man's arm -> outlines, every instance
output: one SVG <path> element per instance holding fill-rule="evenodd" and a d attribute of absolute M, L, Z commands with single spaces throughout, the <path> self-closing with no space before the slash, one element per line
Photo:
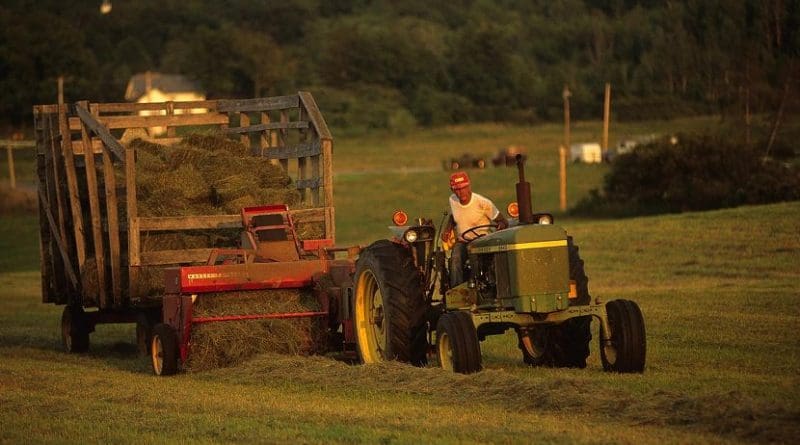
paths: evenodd
<path fill-rule="evenodd" d="M 509 224 L 502 212 L 498 212 L 498 213 L 497 217 L 492 221 L 496 224 L 497 224 L 497 228 L 498 230 L 502 230 L 508 227 Z"/>
<path fill-rule="evenodd" d="M 451 213 L 447 219 L 447 221 L 443 227 L 440 236 L 443 241 L 447 242 L 449 239 L 452 231 L 455 226 L 455 222 Z"/>

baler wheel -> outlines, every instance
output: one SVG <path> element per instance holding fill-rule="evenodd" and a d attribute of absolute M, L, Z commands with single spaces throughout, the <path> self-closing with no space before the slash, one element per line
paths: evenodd
<path fill-rule="evenodd" d="M 87 352 L 89 348 L 89 336 L 90 330 L 86 315 L 81 306 L 65 306 L 61 318 L 61 325 L 62 343 L 66 352 L 73 353 L 80 353 Z"/>
<path fill-rule="evenodd" d="M 365 363 L 372 363 L 388 360 L 397 360 L 417 365 L 426 364 L 427 340 L 427 322 L 426 315 L 427 307 L 422 288 L 421 276 L 415 267 L 410 252 L 401 246 L 386 240 L 380 240 L 367 247 L 361 254 L 356 265 L 355 282 L 355 303 L 354 318 L 358 350 L 361 361 Z"/>
<path fill-rule="evenodd" d="M 443 369 L 464 374 L 474 373 L 481 370 L 481 352 L 476 330 L 469 312 L 457 311 L 444 314 L 439 318 L 436 331 L 436 343 L 439 361 Z"/>
<path fill-rule="evenodd" d="M 170 326 L 163 323 L 159 323 L 154 327 L 153 332 L 150 352 L 152 367 L 155 375 L 162 376 L 172 375 L 176 373 L 178 369 L 178 341 L 176 331 Z"/>
<path fill-rule="evenodd" d="M 611 345 L 607 347 L 602 339 L 603 335 L 600 336 L 600 342 L 601 360 L 605 371 L 625 373 L 641 373 L 644 369 L 646 353 L 646 341 L 644 320 L 639 306 L 633 301 L 620 299 L 611 301 L 606 304 L 606 310 L 611 331 Z"/>

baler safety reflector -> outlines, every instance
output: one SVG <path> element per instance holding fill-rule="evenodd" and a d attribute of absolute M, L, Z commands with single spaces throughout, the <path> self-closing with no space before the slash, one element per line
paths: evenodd
<path fill-rule="evenodd" d="M 578 295 L 577 294 L 577 288 L 576 281 L 574 280 L 569 280 L 569 291 L 568 298 L 571 299 L 576 299 Z"/>

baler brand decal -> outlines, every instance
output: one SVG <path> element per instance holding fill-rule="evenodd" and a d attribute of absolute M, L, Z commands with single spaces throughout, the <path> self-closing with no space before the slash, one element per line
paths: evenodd
<path fill-rule="evenodd" d="M 202 280 L 224 278 L 230 278 L 246 276 L 246 274 L 242 273 L 230 272 L 224 273 L 217 272 L 213 273 L 190 273 L 185 277 L 189 280 Z"/>
<path fill-rule="evenodd" d="M 470 253 L 480 254 L 483 253 L 492 253 L 509 251 L 530 249 L 547 248 L 567 246 L 567 240 L 558 240 L 556 241 L 551 241 L 535 242 L 514 244 L 482 247 L 474 248 L 469 249 Z"/>

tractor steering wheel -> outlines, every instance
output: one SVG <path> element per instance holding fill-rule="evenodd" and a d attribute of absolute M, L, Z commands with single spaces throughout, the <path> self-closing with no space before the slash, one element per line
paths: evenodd
<path fill-rule="evenodd" d="M 478 230 L 492 228 L 497 229 L 498 224 L 494 223 L 485 224 L 472 227 L 468 229 L 461 233 L 460 238 L 464 239 L 468 243 L 487 235 L 487 233 L 479 233 Z M 473 234 L 471 238 L 467 239 L 466 236 L 469 233 Z"/>

